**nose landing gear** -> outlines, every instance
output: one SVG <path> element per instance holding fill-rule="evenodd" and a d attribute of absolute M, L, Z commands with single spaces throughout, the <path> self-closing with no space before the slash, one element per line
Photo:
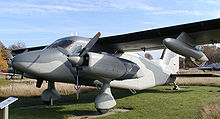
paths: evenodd
<path fill-rule="evenodd" d="M 173 90 L 179 90 L 180 89 L 178 85 L 177 86 L 176 82 L 172 83 L 174 84 L 174 86 Z"/>
<path fill-rule="evenodd" d="M 53 101 L 58 100 L 60 97 L 59 93 L 56 91 L 54 84 L 54 82 L 50 82 L 49 80 L 48 84 L 48 88 L 42 92 L 41 96 L 41 100 L 46 104 L 49 105 L 53 105 L 54 104 Z"/>

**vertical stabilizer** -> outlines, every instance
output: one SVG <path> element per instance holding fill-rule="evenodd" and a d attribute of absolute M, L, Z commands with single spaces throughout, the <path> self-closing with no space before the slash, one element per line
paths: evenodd
<path fill-rule="evenodd" d="M 164 69 L 170 71 L 171 73 L 175 73 L 179 71 L 179 55 L 173 52 L 168 49 L 164 49 L 164 50 L 161 56 L 161 62 L 162 60 L 161 64 Z"/>

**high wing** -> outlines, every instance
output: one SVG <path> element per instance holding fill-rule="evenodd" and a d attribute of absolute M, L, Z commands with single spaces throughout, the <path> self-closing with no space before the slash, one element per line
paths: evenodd
<path fill-rule="evenodd" d="M 198 22 L 186 24 L 174 26 L 162 28 L 131 33 L 120 35 L 106 37 L 100 38 L 97 44 L 104 47 L 106 52 L 119 52 L 132 51 L 145 50 L 143 49 L 150 50 L 161 49 L 165 47 L 163 44 L 163 40 L 166 38 L 176 38 L 183 32 L 187 33 L 195 42 L 195 45 L 207 44 L 216 43 L 220 43 L 220 19 L 213 19 L 215 20 L 211 20 Z"/>
<path fill-rule="evenodd" d="M 214 20 L 210 20 L 192 23 L 162 28 L 143 31 L 125 34 L 99 38 L 98 42 L 95 44 L 95 48 L 96 52 L 97 50 L 110 53 L 121 52 L 131 51 L 150 50 L 162 49 L 166 47 L 163 44 L 163 40 L 166 38 L 176 38 L 183 32 L 187 33 L 194 41 L 191 42 L 195 42 L 195 45 L 209 44 L 214 43 L 220 43 L 220 19 L 212 19 Z M 47 46 L 40 46 L 38 47 L 26 48 L 13 50 L 12 52 L 16 54 L 22 53 L 23 52 L 28 49 L 28 51 L 37 50 L 39 50 L 44 48 Z"/>

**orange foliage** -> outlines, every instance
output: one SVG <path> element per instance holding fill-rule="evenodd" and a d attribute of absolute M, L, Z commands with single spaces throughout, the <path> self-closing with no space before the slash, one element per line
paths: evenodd
<path fill-rule="evenodd" d="M 0 70 L 3 69 L 8 68 L 7 62 L 10 60 L 8 58 L 6 52 L 10 50 L 8 49 L 4 46 L 2 42 L 0 42 Z"/>

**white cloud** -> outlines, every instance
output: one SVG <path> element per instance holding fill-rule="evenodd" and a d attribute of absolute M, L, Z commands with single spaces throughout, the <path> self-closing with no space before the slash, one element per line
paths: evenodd
<path fill-rule="evenodd" d="M 137 0 L 136 1 L 130 0 L 114 0 L 116 1 L 112 0 L 110 4 L 111 6 L 111 7 L 119 9 L 124 9 L 131 8 L 143 10 L 147 10 L 152 11 L 150 10 L 154 10 L 157 8 L 154 8 L 154 7 L 147 4 L 143 1 Z"/>
<path fill-rule="evenodd" d="M 220 5 L 220 1 L 218 0 L 205 0 L 204 2 L 209 4 L 216 5 Z"/>
<path fill-rule="evenodd" d="M 57 0 L 49 1 L 45 3 L 40 0 L 42 2 L 35 3 L 37 2 L 0 2 L 0 9 L 1 13 L 29 13 L 27 12 L 35 13 L 33 12 L 42 13 L 53 12 L 58 13 L 56 12 L 73 11 L 100 11 L 119 10 L 125 10 L 130 8 L 134 9 L 145 10 L 154 10 L 155 8 L 149 5 L 144 1 L 140 0 L 135 1 L 131 0 L 108 0 L 110 1 L 102 0 L 96 0 L 98 1 L 90 0 L 62 0 L 64 1 Z"/>
<path fill-rule="evenodd" d="M 206 15 L 205 13 L 199 10 L 180 10 L 182 9 L 176 10 L 171 10 L 162 8 L 155 7 L 150 5 L 148 0 L 96 0 L 56 0 L 50 1 L 52 0 L 47 0 L 41 1 L 43 0 L 33 1 L 25 1 L 21 2 L 0 2 L 0 14 L 6 14 L 10 13 L 19 14 L 27 13 L 25 14 L 45 13 L 45 14 L 50 13 L 57 13 L 85 11 L 115 11 L 132 10 L 137 9 L 135 10 L 147 11 L 146 15 L 147 14 L 160 15 L 174 15 L 178 14 L 189 15 L 195 15 L 197 16 Z M 199 0 L 201 4 L 201 2 L 209 4 L 219 4 L 220 6 L 220 0 L 215 0 L 217 1 L 211 0 L 206 0 L 208 1 L 203 0 Z"/>
<path fill-rule="evenodd" d="M 205 15 L 200 11 L 196 11 L 182 10 L 162 10 L 160 11 L 156 11 L 149 14 L 160 15 L 172 15 L 176 14 L 185 15 L 194 15 L 198 16 Z"/>
<path fill-rule="evenodd" d="M 45 28 L 41 28 L 35 27 L 37 28 L 31 27 L 27 28 L 8 28 L 0 29 L 0 34 L 12 34 L 27 33 L 43 33 L 48 32 L 46 33 L 51 32 L 52 32 L 54 31 Z"/>

